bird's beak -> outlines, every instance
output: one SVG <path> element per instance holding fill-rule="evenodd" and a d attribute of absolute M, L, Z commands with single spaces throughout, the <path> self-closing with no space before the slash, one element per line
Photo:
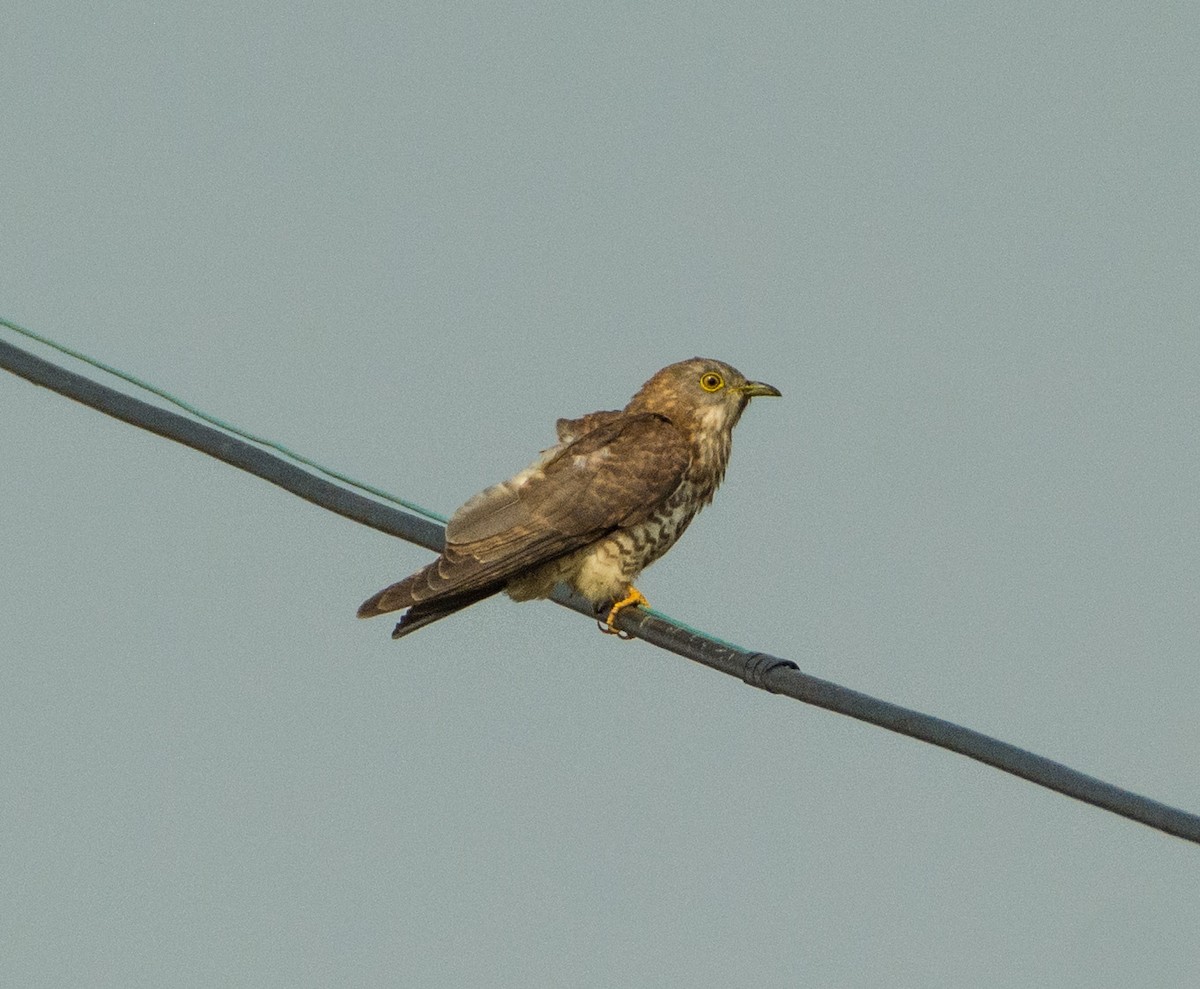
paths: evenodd
<path fill-rule="evenodd" d="M 773 386 L 763 382 L 751 381 L 740 387 L 742 394 L 748 398 L 757 397 L 781 397 L 781 392 Z"/>

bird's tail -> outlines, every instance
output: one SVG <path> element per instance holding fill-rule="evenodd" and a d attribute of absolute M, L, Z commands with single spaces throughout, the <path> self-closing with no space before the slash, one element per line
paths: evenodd
<path fill-rule="evenodd" d="M 412 606 L 401 616 L 392 633 L 392 638 L 397 639 L 469 606 L 496 593 L 500 589 L 496 587 L 467 594 Z"/>
<path fill-rule="evenodd" d="M 368 618 L 409 607 L 416 603 L 411 592 L 417 578 L 423 575 L 423 570 L 403 580 L 391 585 L 378 592 L 361 604 L 357 611 L 357 618 Z"/>
<path fill-rule="evenodd" d="M 497 585 L 454 595 L 447 595 L 421 601 L 414 601 L 413 589 L 421 585 L 424 571 L 419 572 L 378 592 L 362 604 L 357 611 L 358 618 L 367 618 L 407 608 L 393 631 L 392 638 L 398 638 L 456 612 L 498 592 L 503 586 Z"/>

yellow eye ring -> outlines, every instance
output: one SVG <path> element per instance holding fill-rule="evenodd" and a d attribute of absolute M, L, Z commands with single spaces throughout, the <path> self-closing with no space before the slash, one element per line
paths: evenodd
<path fill-rule="evenodd" d="M 701 388 L 707 392 L 715 392 L 721 389 L 725 383 L 723 377 L 715 371 L 706 371 L 701 376 L 699 380 Z"/>

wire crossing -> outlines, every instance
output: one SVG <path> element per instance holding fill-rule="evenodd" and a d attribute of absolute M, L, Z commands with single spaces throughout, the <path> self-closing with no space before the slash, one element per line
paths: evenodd
<path fill-rule="evenodd" d="M 793 661 L 733 646 L 648 609 L 626 609 L 618 614 L 615 624 L 620 630 L 757 687 L 835 712 L 956 752 L 1065 795 L 1200 845 L 1200 816 L 1145 797 L 968 728 L 866 695 L 800 671 Z M 0 319 L 1 324 L 146 389 L 201 418 L 204 422 L 155 406 L 67 370 L 0 339 L 0 367 L 113 417 L 188 446 L 255 475 L 342 516 L 439 552 L 444 543 L 444 528 L 439 517 L 328 470 L 280 446 L 231 427 L 134 378 Z M 560 587 L 551 600 L 594 618 L 590 603 Z M 392 502 L 387 505 L 342 486 L 347 483 Z M 291 460 L 320 471 L 324 477 L 312 473 Z"/>

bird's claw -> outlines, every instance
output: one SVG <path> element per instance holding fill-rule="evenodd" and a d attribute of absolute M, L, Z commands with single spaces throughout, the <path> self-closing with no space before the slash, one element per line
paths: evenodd
<path fill-rule="evenodd" d="M 623 639 L 632 638 L 629 634 L 615 628 L 614 624 L 617 614 L 626 607 L 635 606 L 648 606 L 649 602 L 639 590 L 631 585 L 628 589 L 626 596 L 614 602 L 604 622 L 597 621 L 599 629 L 606 634 L 613 634 Z"/>

